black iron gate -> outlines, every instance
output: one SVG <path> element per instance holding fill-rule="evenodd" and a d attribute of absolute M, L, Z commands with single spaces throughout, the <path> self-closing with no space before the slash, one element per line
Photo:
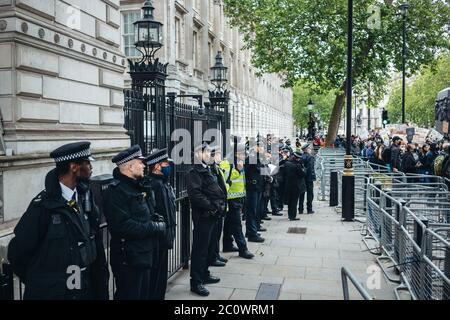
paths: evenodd
<path fill-rule="evenodd" d="M 153 148 L 167 147 L 170 155 L 177 142 L 171 140 L 172 133 L 179 129 L 184 129 L 190 133 L 190 142 L 191 148 L 189 157 L 192 163 L 192 149 L 203 140 L 204 133 L 210 129 L 216 129 L 220 132 L 225 132 L 224 129 L 229 128 L 229 124 L 225 126 L 225 111 L 207 104 L 205 109 L 201 104 L 201 98 L 197 105 L 186 104 L 176 101 L 177 97 L 173 92 L 168 94 L 164 105 L 160 105 L 160 101 L 153 99 L 148 95 L 135 90 L 124 90 L 125 102 L 124 110 L 125 118 L 124 126 L 131 140 L 131 144 L 139 144 L 144 154 L 149 154 Z M 174 188 L 177 200 L 177 227 L 175 244 L 169 255 L 169 277 L 176 273 L 179 269 L 188 267 L 190 255 L 192 222 L 190 216 L 190 205 L 187 196 L 187 187 L 186 176 L 192 164 L 177 163 L 174 168 L 171 182 Z M 158 112 L 166 116 L 164 125 L 158 124 Z M 157 127 L 165 128 L 165 131 L 158 130 Z M 186 156 L 180 153 L 180 157 Z"/>

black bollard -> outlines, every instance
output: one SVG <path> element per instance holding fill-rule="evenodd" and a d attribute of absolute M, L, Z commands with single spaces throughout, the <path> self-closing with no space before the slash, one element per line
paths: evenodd
<path fill-rule="evenodd" d="M 342 178 L 342 218 L 346 221 L 354 221 L 355 204 L 354 200 L 355 194 L 354 196 L 355 186 L 355 177 L 352 175 L 343 175 Z"/>
<path fill-rule="evenodd" d="M 331 171 L 330 174 L 330 192 L 329 205 L 330 207 L 334 207 L 338 205 L 338 172 L 336 171 Z"/>

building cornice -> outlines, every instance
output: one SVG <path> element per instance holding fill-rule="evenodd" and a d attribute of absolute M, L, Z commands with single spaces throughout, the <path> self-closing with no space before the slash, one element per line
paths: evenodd
<path fill-rule="evenodd" d="M 195 25 L 199 28 L 203 28 L 205 25 L 205 24 L 198 15 L 194 15 L 193 17 L 193 21 Z"/>
<path fill-rule="evenodd" d="M 183 4 L 176 0 L 175 1 L 175 6 L 177 10 L 178 11 L 183 14 L 188 14 L 189 12 Z"/>
<path fill-rule="evenodd" d="M 18 40 L 27 44 L 32 43 L 36 46 L 43 47 L 47 50 L 73 57 L 77 57 L 81 61 L 88 59 L 94 64 L 101 65 L 107 68 L 115 69 L 115 71 L 123 72 L 125 64 L 125 57 L 121 51 L 117 48 L 112 49 L 105 44 L 101 44 L 99 40 L 94 41 L 87 36 L 81 34 L 75 33 L 70 29 L 61 25 L 56 26 L 34 18 L 16 10 L 4 13 L 0 13 L 0 21 L 5 21 L 7 27 L 0 34 L 0 41 L 10 40 Z"/>

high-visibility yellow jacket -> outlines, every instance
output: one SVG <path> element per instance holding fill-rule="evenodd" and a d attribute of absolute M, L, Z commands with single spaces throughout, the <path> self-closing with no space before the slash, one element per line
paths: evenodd
<path fill-rule="evenodd" d="M 227 199 L 234 199 L 241 198 L 246 196 L 245 185 L 245 174 L 244 169 L 240 172 L 233 166 L 229 163 L 227 159 L 224 159 L 220 164 L 220 168 L 223 170 L 225 182 L 230 182 L 230 185 L 227 187 L 228 191 Z"/>

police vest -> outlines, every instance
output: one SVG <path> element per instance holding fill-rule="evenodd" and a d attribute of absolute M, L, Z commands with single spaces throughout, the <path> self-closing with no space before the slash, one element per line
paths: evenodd
<path fill-rule="evenodd" d="M 234 199 L 241 198 L 246 196 L 245 185 L 245 174 L 243 169 L 240 173 L 236 168 L 232 168 L 231 164 L 225 158 L 220 164 L 220 168 L 223 170 L 226 183 L 229 184 L 228 190 L 227 199 Z"/>

